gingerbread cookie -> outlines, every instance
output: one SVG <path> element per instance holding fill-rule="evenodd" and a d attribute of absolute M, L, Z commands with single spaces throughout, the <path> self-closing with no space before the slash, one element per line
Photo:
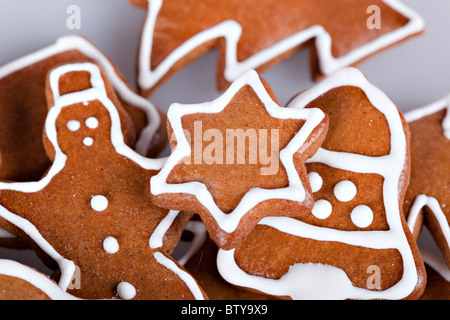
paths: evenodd
<path fill-rule="evenodd" d="M 221 278 L 216 266 L 216 261 L 218 249 L 217 245 L 208 237 L 206 229 L 201 221 L 190 221 L 186 227 L 184 232 L 191 233 L 193 237 L 188 248 L 185 253 L 178 261 L 181 264 L 195 277 L 208 296 L 210 300 L 271 300 L 275 297 L 252 292 L 232 286 Z"/>
<path fill-rule="evenodd" d="M 427 274 L 427 283 L 426 288 L 423 294 L 420 298 L 420 300 L 450 300 L 450 270 L 448 266 L 444 260 L 438 257 L 432 253 L 427 251 L 421 251 L 422 257 L 425 263 L 426 270 Z"/>
<path fill-rule="evenodd" d="M 213 0 L 129 0 L 134 4 L 148 7 L 148 15 L 142 30 L 138 62 L 138 84 L 142 95 L 149 96 L 159 84 L 186 65 L 215 47 L 219 47 L 220 53 L 218 76 L 219 89 L 224 89 L 246 71 L 252 69 L 261 71 L 288 57 L 304 46 L 313 43 L 312 67 L 315 78 L 322 74 L 328 75 L 343 67 L 353 65 L 384 49 L 422 32 L 424 28 L 424 22 L 420 16 L 397 0 L 342 0 L 330 2 L 326 0 L 315 1 L 295 0 L 284 1 L 282 6 L 278 0 L 229 0 L 218 3 Z M 373 9 L 380 15 L 378 19 L 383 23 L 378 27 L 371 27 Z"/>
<path fill-rule="evenodd" d="M 115 65 L 98 49 L 91 42 L 80 36 L 66 36 L 59 39 L 55 44 L 0 67 L 0 151 L 3 161 L 0 171 L 0 180 L 19 181 L 38 181 L 51 164 L 42 145 L 42 134 L 47 113 L 47 107 L 45 93 L 45 85 L 47 73 L 50 69 L 60 64 L 83 61 L 95 61 L 101 65 L 112 84 L 123 106 L 131 116 L 136 130 L 137 142 L 131 141 L 139 153 L 149 156 L 155 156 L 165 147 L 167 140 L 165 132 L 165 126 L 160 125 L 165 122 L 160 111 L 150 102 L 133 92 Z"/>
<path fill-rule="evenodd" d="M 330 128 L 323 146 L 306 164 L 315 201 L 314 207 L 310 213 L 299 218 L 279 217 L 269 217 L 261 220 L 255 229 L 237 249 L 227 251 L 220 250 L 217 261 L 219 273 L 231 284 L 283 298 L 300 299 L 417 299 L 423 292 L 427 280 L 420 253 L 404 218 L 402 206 L 409 178 L 409 140 L 408 127 L 397 107 L 379 90 L 369 83 L 365 77 L 355 69 L 350 68 L 341 70 L 313 88 L 297 96 L 287 107 L 295 109 L 321 108 L 330 118 Z"/>
<path fill-rule="evenodd" d="M 11 260 L 0 260 L 0 300 L 76 300 L 77 298 L 65 292 L 52 280 L 45 275 L 36 270 Z"/>
<path fill-rule="evenodd" d="M 126 299 L 204 299 L 204 293 L 193 278 L 169 256 L 178 242 L 182 231 L 191 214 L 175 212 L 159 208 L 150 200 L 150 178 L 159 171 L 164 160 L 149 159 L 132 150 L 125 142 L 130 132 L 125 125 L 130 122 L 120 104 L 111 84 L 95 63 L 78 63 L 59 66 L 50 72 L 47 87 L 47 95 L 50 108 L 45 125 L 45 145 L 48 154 L 53 163 L 46 175 L 38 182 L 0 183 L 0 216 L 14 226 L 17 234 L 30 241 L 49 267 L 60 270 L 59 286 L 65 291 L 75 274 L 79 276 L 80 286 L 67 291 L 80 298 L 99 299 L 119 298 Z"/>
<path fill-rule="evenodd" d="M 287 109 L 280 106 L 267 84 L 263 84 L 256 71 L 249 71 L 235 81 L 225 93 L 214 101 L 202 104 L 186 105 L 173 104 L 168 110 L 169 135 L 173 151 L 161 171 L 151 179 L 152 197 L 155 203 L 164 208 L 192 212 L 200 215 L 211 237 L 220 248 L 234 248 L 256 225 L 259 220 L 266 216 L 299 216 L 309 211 L 313 204 L 304 163 L 317 150 L 324 139 L 328 123 L 327 118 L 319 109 Z"/>
<path fill-rule="evenodd" d="M 450 174 L 448 168 L 448 164 L 450 160 L 450 96 L 428 106 L 409 112 L 405 116 L 408 121 L 411 132 L 411 147 L 412 167 L 410 184 L 406 196 L 404 208 L 408 216 L 408 223 L 418 240 L 423 224 L 427 227 L 443 254 L 446 261 L 450 267 L 450 229 L 449 225 L 450 213 L 450 203 L 449 188 Z"/>
<path fill-rule="evenodd" d="M 26 242 L 14 236 L 14 235 L 2 228 L 0 228 L 0 247 L 15 249 L 29 249 L 29 247 Z"/>

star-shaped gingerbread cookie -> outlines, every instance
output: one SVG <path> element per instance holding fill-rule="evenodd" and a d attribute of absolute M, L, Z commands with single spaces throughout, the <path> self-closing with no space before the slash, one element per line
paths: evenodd
<path fill-rule="evenodd" d="M 383 92 L 376 88 L 356 69 L 348 68 L 338 72 L 311 89 L 304 92 L 292 100 L 287 108 L 319 108 L 329 116 L 330 128 L 322 148 L 306 163 L 315 202 L 314 208 L 306 215 L 297 218 L 281 217 L 265 217 L 240 246 L 233 250 L 220 250 L 217 261 L 220 274 L 231 284 L 282 298 L 301 299 L 416 299 L 424 292 L 426 275 L 419 251 L 403 215 L 402 206 L 409 178 L 409 140 L 407 124 L 398 109 Z"/>
<path fill-rule="evenodd" d="M 343 67 L 350 66 L 382 50 L 423 31 L 424 23 L 419 15 L 398 0 L 336 0 L 331 2 L 327 0 L 291 0 L 282 2 L 275 0 L 230 0 L 217 2 L 213 0 L 130 0 L 134 4 L 148 7 L 148 14 L 142 31 L 138 63 L 138 84 L 144 96 L 150 95 L 156 86 L 186 65 L 215 47 L 220 47 L 220 56 L 218 78 L 219 88 L 224 89 L 244 72 L 251 69 L 261 71 L 287 57 L 308 44 L 313 43 L 312 66 L 316 78 L 320 74 L 328 75 Z M 379 19 L 373 28 L 373 19 Z"/>
<path fill-rule="evenodd" d="M 53 164 L 43 178 L 36 182 L 10 183 L 0 183 L 0 216 L 10 224 L 13 233 L 29 240 L 38 253 L 53 270 L 60 270 L 59 284 L 64 291 L 76 274 L 81 284 L 68 292 L 80 298 L 97 299 L 121 298 L 126 299 L 203 299 L 204 295 L 194 279 L 169 256 L 178 242 L 185 224 L 191 215 L 159 208 L 151 201 L 149 180 L 160 170 L 163 161 L 146 158 L 131 149 L 124 141 L 131 132 L 125 131 L 128 120 L 111 84 L 97 65 L 90 62 L 60 65 L 51 71 L 48 78 L 47 93 L 50 108 L 45 125 L 45 146 Z"/>
<path fill-rule="evenodd" d="M 326 116 L 318 109 L 285 109 L 278 104 L 268 85 L 263 82 L 255 71 L 249 71 L 235 81 L 225 93 L 214 101 L 201 104 L 187 105 L 173 104 L 168 110 L 169 132 L 173 151 L 161 171 L 151 179 L 152 195 L 155 203 L 161 207 L 198 213 L 204 222 L 213 240 L 222 248 L 231 248 L 236 246 L 252 229 L 260 219 L 266 216 L 297 216 L 309 211 L 313 204 L 304 163 L 317 150 L 324 138 L 328 124 Z"/>

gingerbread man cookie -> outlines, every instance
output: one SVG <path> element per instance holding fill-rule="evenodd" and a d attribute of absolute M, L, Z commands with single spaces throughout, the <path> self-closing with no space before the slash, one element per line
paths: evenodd
<path fill-rule="evenodd" d="M 292 54 L 313 41 L 312 67 L 316 78 L 320 74 L 328 75 L 341 68 L 353 65 L 384 49 L 422 32 L 424 28 L 424 22 L 418 14 L 397 0 L 341 0 L 332 2 L 325 0 L 316 1 L 294 0 L 284 1 L 282 6 L 278 0 L 231 0 L 219 2 L 212 0 L 130 0 L 136 5 L 148 7 L 148 14 L 142 31 L 138 62 L 138 84 L 142 95 L 149 96 L 159 84 L 183 67 L 215 47 L 220 47 L 220 56 L 218 76 L 219 89 L 224 89 L 246 71 L 253 69 L 261 71 Z M 370 27 L 372 9 L 379 13 L 382 24 L 377 28 Z"/>
<path fill-rule="evenodd" d="M 304 163 L 319 147 L 325 136 L 328 123 L 325 114 L 318 109 L 285 109 L 278 104 L 268 85 L 263 83 L 255 71 L 249 71 L 235 81 L 225 93 L 214 101 L 201 104 L 187 105 L 173 104 L 168 110 L 169 134 L 173 151 L 161 171 L 151 179 L 152 197 L 156 204 L 165 208 L 196 213 L 200 215 L 212 239 L 222 248 L 233 248 L 251 231 L 260 219 L 266 216 L 297 216 L 309 211 L 313 204 Z"/>
<path fill-rule="evenodd" d="M 0 67 L 0 152 L 3 158 L 3 162 L 0 168 L 0 179 L 12 181 L 37 181 L 51 164 L 42 145 L 42 134 L 47 113 L 45 90 L 46 77 L 49 70 L 55 66 L 66 63 L 85 61 L 94 61 L 100 64 L 111 82 L 123 106 L 132 118 L 136 131 L 137 143 L 131 142 L 138 152 L 151 157 L 156 155 L 163 150 L 167 141 L 162 113 L 150 102 L 133 92 L 116 66 L 98 49 L 88 40 L 79 36 L 64 36 L 52 45 Z"/>
<path fill-rule="evenodd" d="M 309 214 L 294 219 L 287 217 L 265 217 L 239 247 L 233 250 L 220 250 L 217 262 L 220 274 L 231 284 L 283 298 L 300 299 L 417 299 L 423 292 L 427 280 L 420 253 L 404 218 L 402 206 L 409 178 L 409 138 L 407 125 L 397 107 L 379 90 L 369 83 L 357 69 L 348 68 L 337 72 L 315 87 L 299 95 L 289 104 L 288 108 L 320 108 L 330 117 L 330 128 L 326 139 L 321 148 L 306 164 L 315 201 L 314 207 Z"/>
<path fill-rule="evenodd" d="M 80 287 L 67 291 L 80 298 L 97 299 L 121 298 L 126 299 L 204 299 L 204 294 L 193 278 L 169 256 L 178 241 L 185 224 L 192 215 L 158 208 L 150 199 L 150 178 L 159 171 L 164 161 L 146 158 L 134 151 L 125 143 L 126 135 L 131 133 L 124 126 L 127 120 L 111 85 L 98 66 L 90 62 L 62 65 L 52 70 L 48 77 L 47 92 L 50 108 L 45 125 L 45 146 L 53 163 L 46 175 L 38 182 L 0 183 L 0 216 L 14 226 L 16 234 L 28 239 L 51 268 L 60 270 L 59 286 L 65 291 L 74 275 L 79 275 Z"/>

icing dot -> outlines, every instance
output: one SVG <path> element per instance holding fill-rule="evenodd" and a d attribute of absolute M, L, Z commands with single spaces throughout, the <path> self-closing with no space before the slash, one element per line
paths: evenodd
<path fill-rule="evenodd" d="M 103 242 L 103 247 L 105 251 L 111 254 L 117 253 L 119 250 L 119 245 L 116 239 L 112 237 L 107 237 Z"/>
<path fill-rule="evenodd" d="M 337 199 L 342 202 L 348 202 L 352 200 L 353 200 L 357 193 L 357 189 L 354 183 L 350 182 L 352 181 L 345 180 L 340 182 L 336 185 L 334 189 L 334 193 Z"/>
<path fill-rule="evenodd" d="M 136 295 L 136 290 L 134 286 L 127 282 L 122 282 L 118 284 L 116 289 L 117 291 L 118 296 L 122 299 L 126 300 L 130 300 L 134 298 Z"/>
<path fill-rule="evenodd" d="M 91 117 L 87 119 L 85 123 L 87 127 L 91 129 L 95 129 L 97 128 L 99 124 L 98 120 L 94 117 Z"/>
<path fill-rule="evenodd" d="M 317 192 L 321 189 L 323 184 L 323 180 L 321 176 L 316 172 L 312 172 L 308 174 L 309 179 L 312 190 L 313 193 Z"/>
<path fill-rule="evenodd" d="M 319 200 L 317 201 L 316 201 L 312 210 L 312 213 L 316 218 L 321 219 L 325 219 L 329 217 L 331 215 L 332 211 L 332 206 L 330 202 L 326 200 Z"/>
<path fill-rule="evenodd" d="M 74 120 L 70 120 L 69 122 L 68 120 L 67 127 L 69 130 L 74 132 L 80 129 L 81 125 L 79 121 Z"/>
<path fill-rule="evenodd" d="M 373 221 L 373 212 L 368 206 L 364 205 L 360 205 L 353 209 L 351 213 L 351 219 L 354 224 L 358 227 L 361 228 L 365 228 L 371 225 Z"/>
<path fill-rule="evenodd" d="M 108 207 L 108 201 L 106 197 L 99 195 L 92 197 L 91 202 L 91 208 L 98 212 L 103 211 Z"/>
<path fill-rule="evenodd" d="M 94 140 L 92 138 L 88 137 L 83 140 L 83 144 L 87 146 L 91 146 L 93 144 Z"/>

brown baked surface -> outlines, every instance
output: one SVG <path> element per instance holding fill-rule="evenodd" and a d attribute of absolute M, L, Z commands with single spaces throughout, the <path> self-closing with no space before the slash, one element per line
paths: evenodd
<path fill-rule="evenodd" d="M 330 34 L 332 41 L 332 56 L 338 58 L 353 50 L 403 26 L 408 23 L 408 19 L 394 10 L 383 1 L 379 0 L 341 0 L 337 1 L 319 0 L 312 1 L 304 0 L 286 0 L 281 6 L 278 0 L 233 0 L 223 1 L 219 4 L 213 0 L 164 0 L 156 22 L 153 43 L 151 62 L 152 69 L 159 65 L 167 56 L 182 44 L 192 37 L 201 32 L 211 28 L 226 20 L 233 20 L 239 23 L 243 31 L 237 47 L 237 58 L 239 62 L 243 61 L 252 56 L 303 30 L 315 25 L 320 25 Z M 176 72 L 184 66 L 218 45 L 221 53 L 218 76 L 219 88 L 224 89 L 229 85 L 223 76 L 225 44 L 224 39 L 215 39 L 195 49 L 173 67 L 172 71 Z M 365 12 L 370 5 L 378 5 L 382 13 L 382 29 L 368 29 L 367 24 L 370 15 Z M 257 69 L 262 71 L 293 54 L 302 47 L 311 43 L 310 41 L 284 53 Z M 312 59 L 312 69 L 316 78 L 319 74 L 317 56 Z M 130 0 L 134 4 L 143 7 L 147 7 L 147 0 Z M 143 95 L 150 95 L 154 87 L 150 90 L 142 90 Z M 170 76 L 171 71 L 163 80 Z"/>
<path fill-rule="evenodd" d="M 236 261 L 240 268 L 250 274 L 276 279 L 284 275 L 292 265 L 300 263 L 314 263 L 335 266 L 344 271 L 355 286 L 366 288 L 369 275 L 367 271 L 369 266 L 374 265 L 379 266 L 381 274 L 381 289 L 389 288 L 398 282 L 403 276 L 402 257 L 396 249 L 371 249 L 338 242 L 322 241 L 298 237 L 281 232 L 268 226 L 258 225 L 235 252 Z M 323 179 L 323 187 L 313 195 L 315 200 L 326 199 L 332 204 L 333 210 L 328 218 L 321 220 L 310 214 L 302 216 L 297 219 L 309 224 L 333 229 L 351 231 L 387 230 L 388 226 L 383 204 L 382 189 L 383 178 L 376 175 L 360 174 L 336 169 L 317 163 L 307 163 L 307 172 L 318 172 Z M 380 156 L 388 154 L 390 150 L 390 130 L 383 114 L 373 107 L 361 89 L 354 87 L 339 87 L 324 94 L 308 106 L 320 108 L 330 117 L 330 128 L 326 139 L 322 146 L 325 150 L 356 153 L 361 155 Z M 414 256 L 418 273 L 418 282 L 414 292 L 407 298 L 416 299 L 421 295 L 425 285 L 426 275 L 417 246 L 411 235 L 404 219 L 402 219 L 403 228 Z M 367 205 L 373 210 L 374 216 L 372 224 L 366 228 L 360 228 L 353 224 L 350 217 L 350 211 L 361 203 Z M 358 192 L 355 198 L 349 202 L 340 202 L 334 197 L 333 189 L 337 181 L 349 180 L 356 185 Z M 399 190 L 401 204 L 408 180 L 407 178 L 400 180 Z M 407 126 L 404 121 L 404 129 L 408 137 Z M 408 171 L 408 161 L 405 168 L 405 176 Z"/>
<path fill-rule="evenodd" d="M 411 208 L 417 196 L 422 195 L 435 198 L 440 204 L 442 210 L 448 222 L 450 218 L 450 195 L 449 191 L 450 185 L 450 174 L 448 169 L 448 165 L 450 160 L 450 142 L 443 134 L 442 122 L 447 113 L 446 109 L 412 122 L 409 125 L 411 132 L 411 150 L 412 166 L 410 184 L 406 194 L 404 209 L 405 213 L 409 214 Z M 438 222 L 430 208 L 426 207 L 421 210 L 424 214 L 424 223 L 431 233 L 436 242 L 443 253 L 448 265 L 450 265 L 450 250 Z M 416 235 L 418 237 L 418 231 Z"/>
<path fill-rule="evenodd" d="M 0 275 L 0 300 L 51 300 L 48 296 L 40 290 L 26 281 L 15 277 Z"/>
<path fill-rule="evenodd" d="M 154 253 L 158 251 L 168 256 L 177 244 L 185 224 L 191 215 L 184 213 L 180 214 L 166 234 L 163 248 L 152 250 L 149 245 L 149 240 L 156 227 L 167 214 L 168 210 L 162 209 L 153 204 L 150 198 L 150 178 L 158 172 L 154 170 L 146 170 L 133 161 L 117 153 L 111 142 L 111 120 L 107 109 L 96 99 L 87 105 L 80 103 L 63 108 L 56 121 L 58 143 L 61 150 L 67 157 L 65 165 L 41 191 L 30 193 L 4 190 L 0 191 L 0 204 L 10 211 L 32 223 L 48 243 L 63 257 L 74 262 L 80 269 L 81 288 L 70 290 L 75 296 L 92 299 L 106 299 L 116 297 L 116 286 L 123 281 L 133 284 L 137 291 L 136 299 L 187 299 L 192 298 L 191 292 L 180 278 L 156 261 Z M 62 94 L 89 87 L 86 76 L 81 72 L 71 72 L 62 77 L 60 83 Z M 121 108 L 117 98 L 107 79 L 103 74 L 103 79 L 107 86 L 107 93 L 122 115 L 122 126 L 125 138 L 135 131 L 127 130 L 132 123 Z M 91 206 L 90 201 L 94 195 L 103 195 L 109 200 L 106 210 L 97 213 Z M 113 254 L 107 253 L 103 248 L 103 241 L 110 236 L 114 237 L 120 245 L 119 251 Z M 94 116 L 99 122 L 97 129 L 91 129 L 84 125 L 86 119 Z M 75 132 L 68 130 L 67 123 L 71 120 L 77 120 L 82 124 L 80 129 Z M 85 146 L 82 141 L 86 137 L 93 137 L 94 143 L 90 146 Z M 49 105 L 53 105 L 51 89 L 48 88 Z M 50 158 L 54 158 L 54 151 L 49 146 L 48 150 Z M 46 263 L 56 271 L 56 266 L 46 259 Z M 41 250 L 34 243 L 34 248 L 42 255 Z"/>
<path fill-rule="evenodd" d="M 218 248 L 216 244 L 211 239 L 207 239 L 203 245 L 191 259 L 185 264 L 185 268 L 196 278 L 202 288 L 204 289 L 210 300 L 273 300 L 277 298 L 243 289 L 234 286 L 222 279 L 217 269 L 216 263 Z"/>
<path fill-rule="evenodd" d="M 429 265 L 425 264 L 427 275 L 427 284 L 425 290 L 423 294 L 420 298 L 420 300 L 450 300 L 450 282 L 446 281 L 442 276 L 431 267 Z"/>
<path fill-rule="evenodd" d="M 227 148 L 232 148 L 223 141 L 223 164 L 210 164 L 203 160 L 201 164 L 195 164 L 194 157 L 196 153 L 192 151 L 190 164 L 180 163 L 173 168 L 167 179 L 167 184 L 177 184 L 196 181 L 203 183 L 211 194 L 218 207 L 226 214 L 232 212 L 238 205 L 245 194 L 252 188 L 274 189 L 289 187 L 289 181 L 284 167 L 278 157 L 278 170 L 268 175 L 261 175 L 261 168 L 266 167 L 258 156 L 255 164 L 250 164 L 248 153 L 255 148 L 249 147 L 248 142 L 245 150 L 247 155 L 245 164 L 239 164 L 237 158 L 231 163 L 226 161 Z M 302 150 L 298 151 L 294 157 L 294 164 L 306 191 L 305 201 L 301 202 L 282 199 L 271 199 L 261 202 L 250 210 L 242 219 L 237 229 L 230 234 L 224 232 L 213 218 L 210 212 L 200 203 L 195 196 L 185 193 L 164 193 L 153 196 L 155 203 L 166 208 L 191 212 L 200 214 L 212 238 L 218 246 L 224 249 L 234 248 L 254 227 L 259 220 L 266 216 L 299 216 L 310 210 L 313 205 L 307 176 L 304 164 L 307 159 L 314 154 L 323 140 L 327 125 L 327 118 L 311 134 Z M 222 134 L 222 138 L 227 136 L 227 129 L 241 129 L 245 132 L 252 129 L 259 135 L 260 129 L 267 129 L 267 149 L 271 149 L 270 136 L 272 128 L 279 131 L 279 150 L 272 150 L 278 155 L 301 129 L 305 120 L 285 119 L 281 120 L 273 117 L 268 113 L 264 105 L 250 86 L 245 86 L 238 92 L 227 106 L 219 113 L 208 114 L 200 113 L 183 116 L 182 121 L 183 128 L 189 132 L 193 147 L 195 137 L 194 126 L 197 120 L 202 122 L 202 133 L 209 129 L 218 129 Z M 235 142 L 234 149 L 235 158 L 241 151 Z M 202 150 L 205 150 L 210 142 L 203 142 Z M 172 149 L 176 149 L 176 142 L 171 139 Z M 173 132 L 169 125 L 169 137 L 174 137 Z M 269 87 L 267 91 L 273 95 Z"/>
<path fill-rule="evenodd" d="M 93 61 L 76 50 L 59 53 L 30 65 L 11 74 L 0 80 L 0 150 L 3 160 L 2 166 L 0 166 L 0 180 L 23 181 L 39 180 L 49 167 L 51 163 L 46 155 L 42 141 L 42 135 L 48 108 L 45 93 L 46 78 L 49 70 L 56 66 L 63 64 L 84 61 Z M 123 108 L 129 113 L 133 120 L 137 136 L 147 124 L 147 116 L 143 111 L 122 101 Z M 162 125 L 158 136 L 159 140 L 154 142 L 152 152 L 149 152 L 149 156 L 155 156 L 162 150 L 167 142 L 164 125 Z M 116 67 L 115 72 L 126 82 L 120 72 Z"/>

